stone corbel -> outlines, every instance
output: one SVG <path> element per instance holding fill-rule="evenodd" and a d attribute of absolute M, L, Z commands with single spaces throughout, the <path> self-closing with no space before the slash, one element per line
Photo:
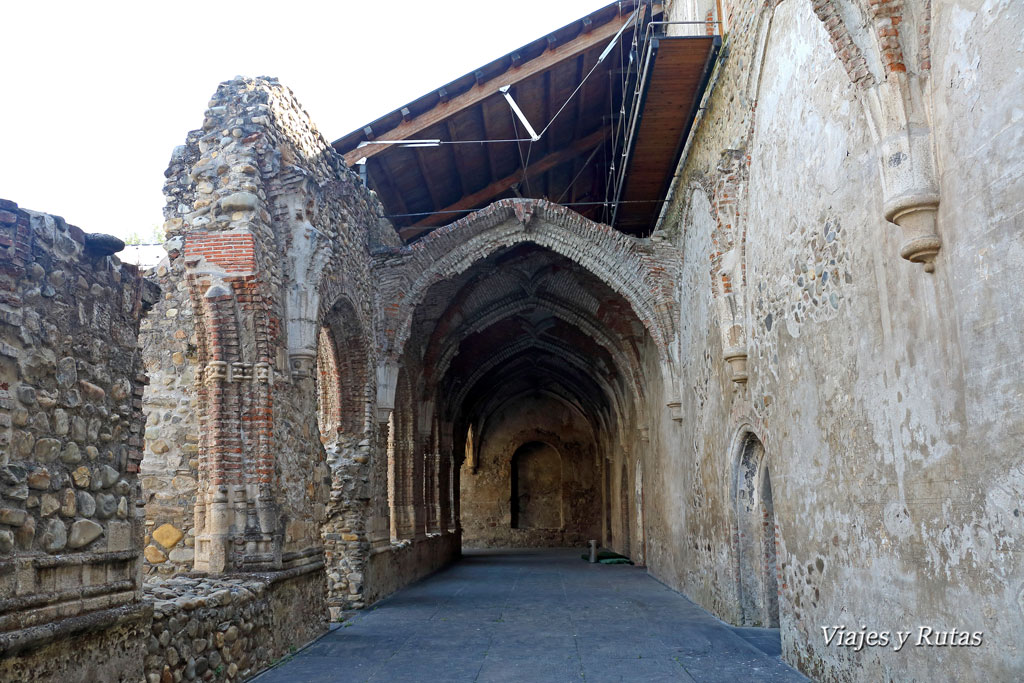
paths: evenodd
<path fill-rule="evenodd" d="M 207 364 L 204 373 L 204 381 L 208 384 L 220 383 L 228 381 L 228 364 L 223 361 L 212 361 Z"/>
<path fill-rule="evenodd" d="M 304 379 L 313 377 L 315 371 L 316 359 L 315 351 L 303 350 L 289 353 L 289 365 L 294 379 Z"/>
<path fill-rule="evenodd" d="M 936 228 L 939 197 L 931 133 L 924 111 L 923 92 L 923 78 L 911 74 L 890 73 L 885 81 L 867 89 L 865 101 L 867 116 L 878 150 L 883 188 L 883 209 L 886 220 L 899 226 L 904 238 L 900 251 L 901 258 L 923 265 L 925 272 L 934 272 L 936 257 L 943 244 Z"/>
<path fill-rule="evenodd" d="M 395 406 L 395 398 L 397 385 L 398 363 L 389 359 L 379 364 L 377 368 L 377 422 L 386 423 L 390 418 Z"/>
<path fill-rule="evenodd" d="M 257 383 L 266 384 L 270 384 L 272 380 L 272 369 L 270 363 L 261 362 L 254 365 L 254 379 Z"/>
<path fill-rule="evenodd" d="M 252 377 L 251 373 L 252 365 L 247 363 L 239 362 L 234 362 L 231 366 L 230 380 L 234 382 L 241 382 L 250 380 Z"/>
<path fill-rule="evenodd" d="M 729 365 L 731 369 L 731 375 L 732 381 L 738 384 L 745 384 L 748 378 L 747 365 L 747 350 L 745 346 L 734 346 L 725 348 L 723 354 L 723 358 Z"/>

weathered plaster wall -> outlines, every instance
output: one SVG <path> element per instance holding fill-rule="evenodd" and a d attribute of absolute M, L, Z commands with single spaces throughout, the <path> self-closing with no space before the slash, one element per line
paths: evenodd
<path fill-rule="evenodd" d="M 460 479 L 463 541 L 465 547 L 544 547 L 585 546 L 588 539 L 600 539 L 600 470 L 592 428 L 578 410 L 553 397 L 534 396 L 508 404 L 488 419 L 486 429 L 481 433 L 477 467 L 474 471 L 464 462 Z M 557 452 L 558 459 L 547 463 L 552 469 L 550 477 L 559 481 L 560 523 L 548 528 L 511 528 L 512 457 L 522 445 L 534 441 L 544 442 Z"/>
<path fill-rule="evenodd" d="M 926 679 L 1011 680 L 1022 674 L 1021 649 L 1011 636 L 1021 624 L 1018 502 L 1020 498 L 1020 368 L 1015 351 L 1021 311 L 1012 294 L 1022 288 L 1019 238 L 1024 168 L 1019 142 L 1020 67 L 1022 10 L 1012 3 L 979 3 L 907 3 L 904 13 L 930 39 L 927 48 L 898 55 L 915 78 L 929 79 L 927 108 L 937 160 L 941 247 L 933 274 L 899 257 L 907 236 L 885 218 L 890 169 L 880 173 L 882 146 L 873 135 L 872 91 L 850 77 L 884 79 L 887 87 L 903 77 L 891 52 L 877 58 L 865 41 L 866 70 L 833 52 L 842 22 L 823 25 L 828 4 L 784 1 L 778 7 L 733 3 L 728 50 L 662 227 L 681 250 L 679 377 L 682 420 L 677 424 L 655 414 L 652 430 L 656 476 L 644 478 L 650 571 L 726 619 L 739 620 L 735 495 L 739 437 L 750 430 L 763 442 L 773 490 L 783 648 L 786 659 L 820 680 Z M 845 625 L 850 629 L 911 630 L 915 641 L 920 627 L 984 632 L 981 647 L 851 648 L 825 645 L 822 626 Z M 723 321 L 729 299 L 739 307 L 739 333 L 746 344 L 748 380 L 739 384 L 723 353 L 733 342 Z"/>

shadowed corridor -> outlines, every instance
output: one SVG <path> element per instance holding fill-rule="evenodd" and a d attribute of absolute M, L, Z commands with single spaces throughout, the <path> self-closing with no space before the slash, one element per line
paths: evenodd
<path fill-rule="evenodd" d="M 255 679 L 259 683 L 331 681 L 796 681 L 807 680 L 779 659 L 778 629 L 745 629 L 728 626 L 676 592 L 665 587 L 639 568 L 627 565 L 592 565 L 580 560 L 581 549 L 467 551 L 461 561 L 405 589 L 343 623 L 332 625 L 332 630 L 318 641 Z"/>

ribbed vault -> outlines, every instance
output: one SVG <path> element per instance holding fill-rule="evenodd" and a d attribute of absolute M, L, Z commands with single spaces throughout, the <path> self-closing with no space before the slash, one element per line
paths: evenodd
<path fill-rule="evenodd" d="M 462 524 L 470 537 L 477 517 L 486 516 L 486 526 L 520 533 L 524 544 L 565 544 L 586 536 L 599 537 L 612 507 L 601 496 L 605 462 L 644 418 L 645 359 L 660 357 L 656 343 L 631 304 L 585 264 L 535 242 L 517 242 L 481 255 L 476 261 L 427 287 L 413 311 L 399 364 L 402 376 L 419 377 L 418 384 L 398 387 L 395 426 L 409 421 L 397 414 L 412 405 L 422 442 L 451 444 L 455 468 L 462 467 L 462 491 L 477 500 L 480 486 L 495 486 L 495 510 L 483 511 L 479 505 L 462 508 Z M 514 452 L 528 441 L 545 443 L 560 455 L 549 459 L 561 490 L 561 509 L 541 517 L 564 520 L 558 529 L 516 529 L 511 500 L 525 505 L 531 493 L 516 490 Z M 544 480 L 545 473 L 526 476 Z M 515 540 L 497 539 L 501 543 L 519 543 Z M 394 442 L 403 440 L 400 429 Z M 553 500 L 549 490 L 543 500 Z"/>

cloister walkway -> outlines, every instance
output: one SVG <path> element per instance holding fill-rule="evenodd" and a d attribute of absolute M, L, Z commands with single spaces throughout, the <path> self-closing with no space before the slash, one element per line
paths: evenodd
<path fill-rule="evenodd" d="M 778 630 L 732 628 L 658 582 L 641 569 L 626 565 L 592 565 L 580 560 L 581 550 L 470 550 L 459 563 L 405 589 L 339 625 L 334 625 L 328 634 L 287 661 L 254 679 L 258 683 L 349 681 L 397 682 L 498 681 L 536 682 L 597 681 L 802 681 L 807 680 L 779 659 Z"/>

